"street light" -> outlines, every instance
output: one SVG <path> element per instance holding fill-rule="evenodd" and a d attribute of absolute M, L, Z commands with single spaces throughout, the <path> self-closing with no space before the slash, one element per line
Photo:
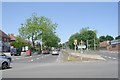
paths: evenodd
<path fill-rule="evenodd" d="M 87 41 L 87 51 L 88 49 L 88 39 Z"/>
<path fill-rule="evenodd" d="M 42 32 L 41 34 L 41 52 L 42 50 Z"/>
<path fill-rule="evenodd" d="M 95 38 L 95 35 L 94 38 L 94 50 L 96 50 Z"/>
<path fill-rule="evenodd" d="M 95 38 L 95 34 L 94 36 L 94 50 L 96 50 L 96 46 L 95 41 L 96 43 Z M 94 29 L 88 29 L 94 31 L 94 34 L 96 30 Z"/>

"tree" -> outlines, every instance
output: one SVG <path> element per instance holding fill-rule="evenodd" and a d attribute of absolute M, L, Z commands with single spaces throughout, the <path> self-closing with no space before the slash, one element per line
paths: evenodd
<path fill-rule="evenodd" d="M 108 36 L 107 34 L 106 39 L 107 41 L 111 41 L 115 39 L 111 36 L 109 34 Z"/>
<path fill-rule="evenodd" d="M 107 41 L 111 41 L 115 39 L 111 36 L 107 35 L 105 36 L 100 36 L 99 39 L 100 42 Z"/>
<path fill-rule="evenodd" d="M 120 35 L 114 38 L 117 40 L 120 39 Z"/>
<path fill-rule="evenodd" d="M 100 42 L 106 41 L 106 37 L 104 36 L 100 36 L 99 39 Z"/>
<path fill-rule="evenodd" d="M 49 44 L 57 43 L 61 40 L 56 36 L 54 32 L 57 27 L 57 24 L 55 23 L 51 23 L 53 22 L 49 19 L 43 16 L 39 17 L 37 17 L 36 13 L 33 13 L 32 17 L 28 18 L 25 23 L 25 24 L 22 25 L 19 29 L 19 35 L 25 39 L 30 40 L 31 39 L 33 47 L 34 49 L 35 47 L 35 42 L 36 40 L 40 40 L 42 38 L 43 43 L 44 41 L 45 46 L 52 46 Z"/>
<path fill-rule="evenodd" d="M 68 47 L 69 45 L 70 49 L 74 49 L 74 40 L 77 39 L 78 40 L 80 35 L 78 34 L 80 33 L 76 33 L 72 35 L 71 35 L 68 42 Z"/>
<path fill-rule="evenodd" d="M 16 48 L 21 48 L 28 45 L 28 43 L 23 39 L 19 36 L 17 36 L 15 41 L 13 41 L 11 42 L 11 46 L 14 46 Z"/>
<path fill-rule="evenodd" d="M 98 42 L 99 42 L 97 38 L 96 33 L 97 33 L 96 30 L 93 30 L 89 29 L 89 27 L 85 28 L 82 28 L 80 31 L 80 33 L 76 33 L 70 36 L 68 43 L 70 48 L 73 49 L 74 47 L 74 40 L 77 39 L 78 43 L 79 46 L 81 39 L 83 41 L 86 46 L 87 44 L 87 39 L 89 43 L 90 48 L 91 47 L 95 46 L 94 45 L 94 40 L 95 38 L 95 42 L 98 46 Z"/>
<path fill-rule="evenodd" d="M 59 38 L 53 33 L 48 34 L 50 35 L 46 34 L 45 36 L 45 34 L 42 36 L 43 38 L 44 45 L 49 48 L 52 47 L 58 47 L 58 43 L 60 42 L 60 38 Z"/>

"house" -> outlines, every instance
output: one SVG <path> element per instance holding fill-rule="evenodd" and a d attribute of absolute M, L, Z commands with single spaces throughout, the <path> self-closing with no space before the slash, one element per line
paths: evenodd
<path fill-rule="evenodd" d="M 9 38 L 10 36 L 10 41 L 15 41 L 16 40 L 16 36 L 15 38 L 14 34 L 8 34 Z"/>
<path fill-rule="evenodd" d="M 0 31 L 0 52 L 6 52 L 10 51 L 10 42 L 9 44 L 10 40 L 10 37 L 5 33 L 1 30 Z"/>
<path fill-rule="evenodd" d="M 110 41 L 102 41 L 104 42 L 100 42 L 100 49 L 108 50 L 107 49 L 107 48 L 110 44 Z"/>
<path fill-rule="evenodd" d="M 120 40 L 113 40 L 112 42 L 111 40 L 111 45 L 107 47 L 107 50 L 112 51 L 120 51 Z"/>

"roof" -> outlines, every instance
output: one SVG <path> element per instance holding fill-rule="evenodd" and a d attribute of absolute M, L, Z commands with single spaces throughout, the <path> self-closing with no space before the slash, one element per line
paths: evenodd
<path fill-rule="evenodd" d="M 0 37 L 4 37 L 10 39 L 10 37 L 5 33 L 1 30 L 0 31 Z"/>
<path fill-rule="evenodd" d="M 9 36 L 11 40 L 16 40 L 16 36 L 15 38 L 14 34 L 8 34 L 8 36 Z"/>
<path fill-rule="evenodd" d="M 111 41 L 111 43 L 112 45 L 116 44 L 120 44 L 120 40 L 115 40 Z"/>

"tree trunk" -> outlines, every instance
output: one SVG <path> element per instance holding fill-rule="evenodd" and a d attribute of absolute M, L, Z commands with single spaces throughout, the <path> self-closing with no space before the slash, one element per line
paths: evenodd
<path fill-rule="evenodd" d="M 32 43 L 34 49 L 35 47 L 35 45 L 34 40 L 32 35 Z"/>

